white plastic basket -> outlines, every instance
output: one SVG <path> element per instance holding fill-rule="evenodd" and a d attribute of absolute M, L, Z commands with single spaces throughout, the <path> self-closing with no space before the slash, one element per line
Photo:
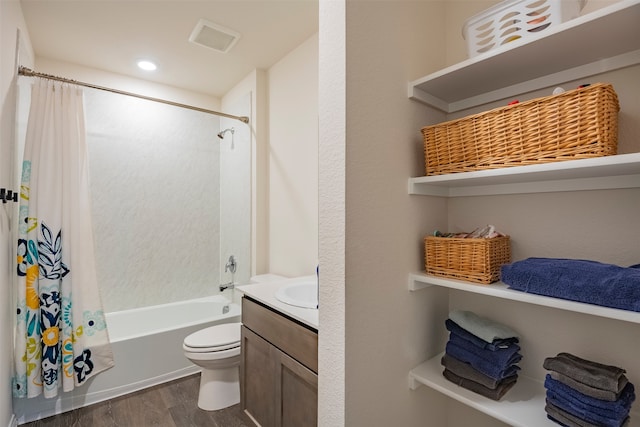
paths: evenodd
<path fill-rule="evenodd" d="M 587 0 L 506 0 L 468 19 L 463 26 L 463 36 L 466 40 L 469 56 L 473 57 L 514 41 L 528 37 L 544 31 L 553 26 L 577 17 Z"/>

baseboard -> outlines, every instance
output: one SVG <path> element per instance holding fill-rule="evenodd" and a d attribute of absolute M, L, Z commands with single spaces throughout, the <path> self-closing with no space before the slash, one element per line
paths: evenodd
<path fill-rule="evenodd" d="M 107 390 L 91 393 L 87 397 L 84 406 L 86 406 L 115 398 L 161 384 L 175 380 L 200 372 L 200 368 L 194 365 L 188 367 L 152 378 L 123 386 L 114 388 Z"/>
<path fill-rule="evenodd" d="M 200 372 L 200 368 L 194 365 L 188 367 L 152 378 L 123 386 L 86 394 L 79 398 L 71 392 L 60 395 L 58 399 L 43 399 L 42 396 L 33 399 L 29 399 L 29 409 L 28 413 L 18 410 L 18 417 L 10 427 L 15 427 L 19 424 L 24 424 L 84 407 L 145 389 L 154 386 L 182 378 Z M 14 404 L 19 410 L 23 399 L 14 400 Z M 79 393 L 82 389 L 76 389 Z"/>

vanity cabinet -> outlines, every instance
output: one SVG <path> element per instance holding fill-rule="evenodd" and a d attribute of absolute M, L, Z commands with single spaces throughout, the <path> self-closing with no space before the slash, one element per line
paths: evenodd
<path fill-rule="evenodd" d="M 542 36 L 512 48 L 507 47 L 476 57 L 409 83 L 409 97 L 448 113 L 452 113 L 532 91 L 584 78 L 594 81 L 593 75 L 640 65 L 640 0 L 624 0 L 561 25 L 547 36 Z M 504 203 L 523 194 L 601 190 L 625 191 L 634 198 L 640 185 L 640 153 L 629 153 L 614 156 L 444 175 L 409 178 L 408 194 L 443 197 L 508 196 L 493 199 Z M 537 313 L 569 321 L 556 329 L 548 329 L 549 345 L 539 339 L 544 333 L 532 334 L 538 341 L 525 334 L 525 346 L 560 349 L 566 345 L 583 351 L 590 348 L 588 333 L 572 334 L 584 327 L 576 320 L 586 316 L 586 323 L 603 335 L 632 337 L 639 331 L 640 313 L 614 309 L 514 291 L 502 282 L 486 285 L 479 285 L 427 275 L 421 272 L 409 273 L 408 288 L 413 292 L 436 288 L 448 290 L 446 298 L 467 303 L 477 296 L 481 307 L 493 304 L 497 309 L 515 313 L 521 307 L 525 319 L 519 319 L 522 326 Z M 546 419 L 544 377 L 523 372 L 516 385 L 502 401 L 496 402 L 462 388 L 444 379 L 440 362 L 443 348 L 430 349 L 431 358 L 409 371 L 409 385 L 412 390 L 425 385 L 511 426 L 551 426 L 558 425 Z M 613 347 L 617 358 L 638 347 L 632 340 L 618 339 L 616 343 L 625 347 Z M 639 366 L 631 357 L 632 362 L 624 366 L 637 383 Z M 630 426 L 639 426 L 638 415 L 632 415 Z M 432 319 L 434 323 L 445 326 L 440 314 Z M 535 332 L 537 322 L 531 321 L 527 332 Z M 539 353 L 535 353 L 540 367 L 543 359 Z M 551 56 L 564 60 L 539 60 Z M 611 206 L 611 210 L 620 210 L 622 206 Z M 635 404 L 631 412 L 637 414 L 638 410 Z M 615 325 L 615 331 L 606 329 Z"/>
<path fill-rule="evenodd" d="M 241 369 L 241 408 L 262 427 L 304 427 L 317 425 L 317 391 L 318 377 L 317 373 L 318 335 L 316 331 L 244 295 L 242 302 Z"/>

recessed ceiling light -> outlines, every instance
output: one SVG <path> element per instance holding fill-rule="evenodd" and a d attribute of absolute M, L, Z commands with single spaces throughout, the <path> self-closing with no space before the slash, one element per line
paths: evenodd
<path fill-rule="evenodd" d="M 142 60 L 137 62 L 138 67 L 146 71 L 153 71 L 157 69 L 157 66 L 152 62 L 146 60 Z"/>

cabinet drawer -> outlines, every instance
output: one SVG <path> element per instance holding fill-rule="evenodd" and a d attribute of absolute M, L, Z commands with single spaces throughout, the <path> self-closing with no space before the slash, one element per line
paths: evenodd
<path fill-rule="evenodd" d="M 242 300 L 242 323 L 246 327 L 262 337 L 288 355 L 297 360 L 312 371 L 317 373 L 318 359 L 318 334 L 277 312 L 250 299 L 245 296 Z"/>

